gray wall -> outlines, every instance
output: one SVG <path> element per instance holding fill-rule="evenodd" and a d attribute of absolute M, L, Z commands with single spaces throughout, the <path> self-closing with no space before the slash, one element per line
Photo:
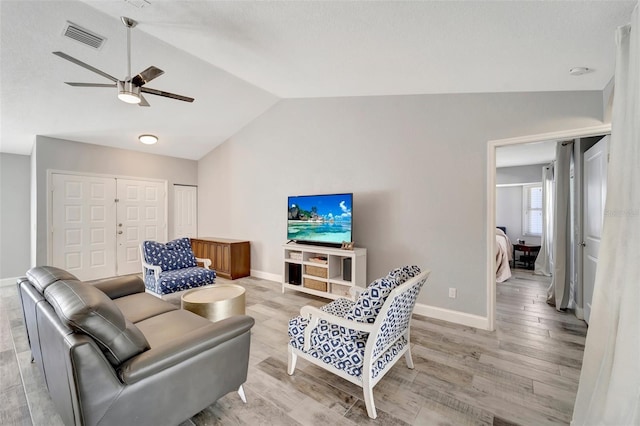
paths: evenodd
<path fill-rule="evenodd" d="M 30 232 L 30 156 L 0 153 L 0 203 L 1 207 L 0 212 L 0 279 L 21 276 L 29 269 Z"/>
<path fill-rule="evenodd" d="M 38 135 L 34 149 L 37 180 L 35 189 L 36 209 L 36 265 L 46 264 L 47 258 L 46 224 L 47 216 L 47 199 L 46 195 L 47 181 L 47 170 L 67 171 L 139 178 L 163 179 L 168 181 L 168 235 L 173 235 L 173 184 L 197 185 L 197 171 L 198 163 L 194 161 L 113 148 L 46 137 Z"/>
<path fill-rule="evenodd" d="M 528 245 L 540 245 L 541 241 L 540 237 L 527 236 L 523 235 L 522 223 L 523 203 L 523 187 L 519 184 L 518 186 L 496 187 L 496 226 L 505 226 L 507 229 L 507 234 L 512 243 L 516 243 L 517 239 L 523 239 Z M 542 181 L 542 169 L 546 164 L 496 168 L 496 181 L 498 185 L 505 184 L 511 184 L 534 183 Z"/>
<path fill-rule="evenodd" d="M 356 245 L 368 249 L 367 279 L 371 281 L 396 266 L 415 263 L 432 270 L 432 275 L 420 298 L 421 303 L 486 317 L 486 265 L 487 252 L 486 229 L 486 171 L 487 141 L 497 139 L 598 125 L 601 114 L 602 96 L 601 92 L 563 92 L 552 93 L 475 94 L 301 99 L 283 100 L 201 160 L 198 167 L 200 235 L 247 239 L 252 242 L 252 270 L 282 275 L 282 246 L 286 238 L 286 204 L 288 195 L 345 192 L 354 192 L 354 238 Z M 458 298 L 448 299 L 448 287 L 458 288 Z"/>

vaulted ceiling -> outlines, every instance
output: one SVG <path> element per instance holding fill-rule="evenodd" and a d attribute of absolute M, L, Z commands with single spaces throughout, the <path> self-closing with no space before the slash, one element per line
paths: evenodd
<path fill-rule="evenodd" d="M 615 57 L 614 30 L 628 21 L 636 1 L 502 1 L 330 2 L 109 0 L 105 1 L 1 1 L 0 5 L 1 117 L 0 151 L 29 155 L 36 134 L 197 160 L 270 108 L 281 98 L 290 98 L 461 93 L 602 90 L 613 77 Z M 129 16 L 140 23 L 132 32 L 132 70 L 134 74 L 153 64 L 166 72 L 148 85 L 153 88 L 195 97 L 193 105 L 148 94 L 149 108 L 126 104 L 118 100 L 114 88 L 80 88 L 64 85 L 65 81 L 108 83 L 106 79 L 51 54 L 59 50 L 121 79 L 126 76 L 126 33 L 119 16 Z M 107 38 L 103 47 L 98 51 L 61 35 L 68 20 Z M 135 139 L 144 132 L 158 135 L 161 142 L 148 148 Z M 593 71 L 576 78 L 567 72 L 573 67 L 589 67 Z"/>

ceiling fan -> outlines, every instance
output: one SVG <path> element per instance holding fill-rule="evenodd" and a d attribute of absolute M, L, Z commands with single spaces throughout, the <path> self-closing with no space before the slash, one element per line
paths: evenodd
<path fill-rule="evenodd" d="M 124 80 L 120 80 L 94 67 L 68 55 L 60 51 L 52 52 L 53 54 L 102 76 L 112 81 L 112 84 L 92 83 L 64 82 L 68 85 L 78 87 L 117 87 L 118 91 L 118 98 L 125 102 L 147 107 L 149 104 L 141 93 L 145 93 L 193 103 L 194 98 L 154 89 L 144 86 L 147 83 L 163 74 L 164 71 L 154 66 L 149 67 L 135 76 L 131 77 L 131 46 L 130 31 L 138 24 L 135 20 L 125 17 L 120 17 L 127 30 L 127 75 Z"/>

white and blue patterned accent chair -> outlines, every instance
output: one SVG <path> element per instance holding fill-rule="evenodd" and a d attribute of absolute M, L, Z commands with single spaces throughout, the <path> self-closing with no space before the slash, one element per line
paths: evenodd
<path fill-rule="evenodd" d="M 153 294 L 161 297 L 165 295 L 215 283 L 216 274 L 214 270 L 209 269 L 212 260 L 196 258 L 192 250 L 190 239 L 185 237 L 171 241 L 165 244 L 152 241 L 144 241 L 140 247 L 144 280 L 146 289 Z M 198 262 L 203 263 L 204 267 L 199 267 Z"/>
<path fill-rule="evenodd" d="M 368 415 L 374 420 L 377 416 L 373 396 L 373 388 L 404 354 L 408 368 L 413 369 L 413 363 L 410 351 L 410 320 L 419 292 L 430 274 L 428 270 L 422 271 L 416 266 L 408 266 L 391 271 L 388 276 L 375 281 L 362 291 L 356 301 L 345 299 L 338 299 L 320 308 L 305 305 L 301 310 L 301 315 L 289 321 L 288 374 L 293 376 L 298 355 L 299 356 L 363 388 L 364 399 Z"/>

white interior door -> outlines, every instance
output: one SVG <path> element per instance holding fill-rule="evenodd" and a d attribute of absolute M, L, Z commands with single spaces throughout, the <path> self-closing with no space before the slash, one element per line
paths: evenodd
<path fill-rule="evenodd" d="M 193 186 L 174 185 L 174 234 L 172 239 L 184 237 L 195 238 L 197 235 L 197 187 Z"/>
<path fill-rule="evenodd" d="M 52 265 L 66 270 L 83 280 L 95 279 L 116 275 L 116 235 L 115 231 L 116 209 L 116 189 L 115 180 L 111 178 L 91 177 L 76 175 L 52 174 Z"/>
<path fill-rule="evenodd" d="M 609 137 L 607 136 L 601 140 L 584 153 L 584 187 L 583 210 L 583 295 L 584 319 L 588 324 L 591 310 L 595 276 L 598 260 L 598 253 L 601 239 L 606 195 L 607 167 L 607 145 Z"/>
<path fill-rule="evenodd" d="M 126 179 L 117 179 L 117 192 L 118 196 L 117 209 L 117 275 L 141 273 L 141 264 L 139 254 L 139 247 L 143 240 L 150 240 L 165 242 L 167 238 L 166 207 L 166 195 L 165 184 L 161 182 L 130 180 Z"/>

